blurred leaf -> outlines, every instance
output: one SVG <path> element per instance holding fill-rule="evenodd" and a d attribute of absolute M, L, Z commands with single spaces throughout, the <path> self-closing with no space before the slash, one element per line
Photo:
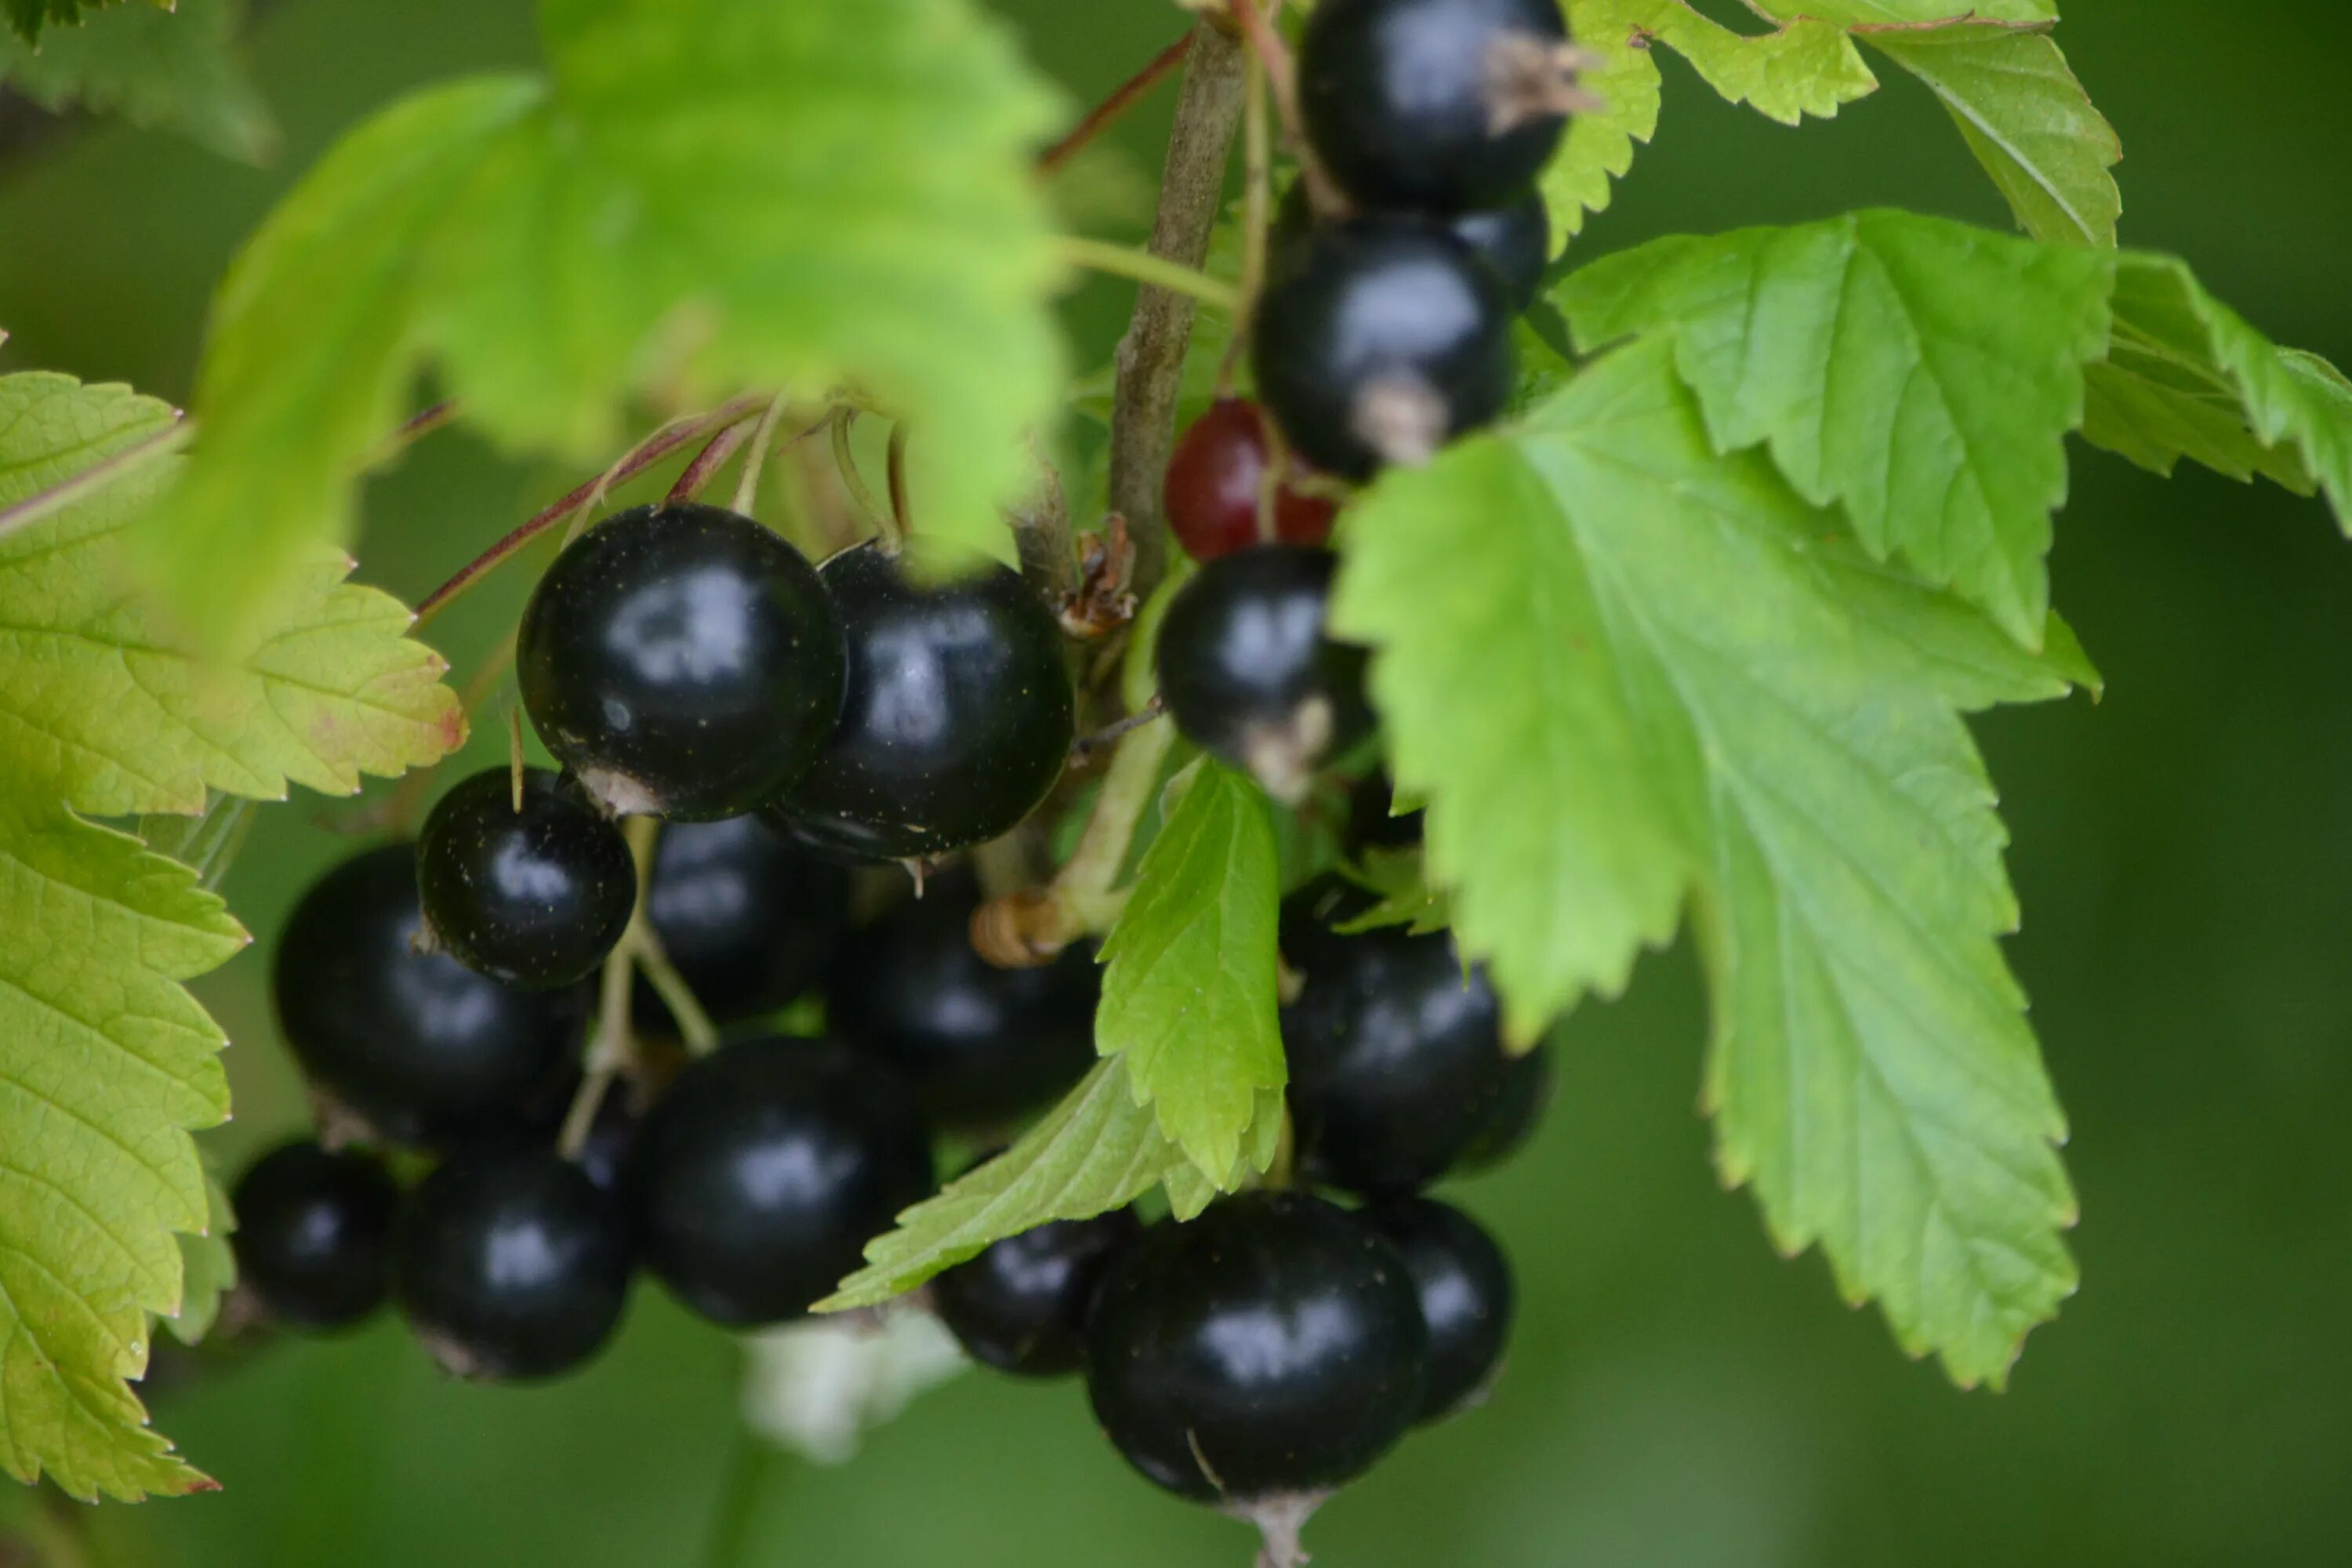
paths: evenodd
<path fill-rule="evenodd" d="M 1842 28 L 1809 20 L 1795 21 L 1772 33 L 1745 36 L 1720 26 L 1680 0 L 1568 0 L 1568 17 L 1578 44 L 1601 56 L 1602 65 L 1584 75 L 1583 86 L 1601 101 L 1600 111 L 1576 115 L 1541 184 L 1552 214 L 1556 247 L 1580 231 L 1587 214 L 1608 206 L 1611 181 L 1630 170 L 1635 141 L 1646 142 L 1656 132 L 1662 81 L 1649 48 L 1660 42 L 1680 53 L 1719 94 L 1784 124 L 1797 124 L 1804 116 L 1832 117 L 1842 105 L 1874 91 L 1877 83 Z"/>
<path fill-rule="evenodd" d="M 227 1114 L 219 1030 L 178 983 L 214 968 L 245 946 L 247 937 L 189 869 L 75 814 L 207 813 L 173 843 L 216 866 L 237 819 L 207 789 L 278 797 L 290 780 L 350 792 L 362 772 L 391 773 L 439 757 L 463 734 L 463 719 L 430 651 L 406 639 L 409 614 L 387 596 L 342 583 L 348 562 L 326 558 L 310 567 L 294 611 L 237 667 L 208 667 L 180 650 L 121 585 L 126 521 L 173 479 L 173 410 L 125 389 L 30 372 L 0 379 L 0 1147 L 8 1151 L 0 1213 L 0 1462 L 27 1481 L 45 1472 L 77 1497 L 184 1491 L 211 1484 L 172 1456 L 124 1383 L 144 1373 L 150 1317 L 204 1319 L 222 1272 L 216 1237 L 183 1251 L 173 1234 L 204 1232 L 215 1212 L 189 1132 Z"/>
<path fill-rule="evenodd" d="M 1099 953 L 1106 969 L 1095 1030 L 1098 1051 L 1123 1058 L 1136 1103 L 1152 1107 L 1160 1131 L 1213 1180 L 1224 1186 L 1234 1179 L 1243 1135 L 1258 1110 L 1261 1091 L 1280 1092 L 1286 1076 L 1277 1021 L 1279 861 L 1267 802 L 1247 778 L 1211 759 L 1201 761 L 1140 865 L 1131 894 Z"/>
<path fill-rule="evenodd" d="M 1402 925 L 1415 936 L 1449 929 L 1453 920 L 1449 900 L 1444 890 L 1431 887 L 1425 878 L 1423 852 L 1416 848 L 1393 849 L 1375 847 L 1366 851 L 1360 863 L 1347 871 L 1350 879 L 1377 898 L 1372 906 L 1332 926 L 1341 935 Z M 1670 928 L 1673 915 L 1669 913 L 1664 923 Z"/>
<path fill-rule="evenodd" d="M 230 1238 L 236 1226 L 230 1198 L 209 1166 L 204 1171 L 207 1218 L 203 1233 L 176 1235 L 182 1264 L 183 1291 L 180 1310 L 161 1320 L 173 1337 L 184 1345 L 196 1345 L 210 1332 L 217 1318 L 221 1299 L 237 1281 L 236 1260 Z"/>
<path fill-rule="evenodd" d="M 2352 531 L 2352 386 L 2333 365 L 2310 354 L 2279 349 L 2203 289 L 2185 264 L 2170 258 L 2128 253 L 2118 258 L 2113 339 L 2106 360 L 2089 368 L 2084 438 L 2165 476 L 2185 457 L 2242 481 L 2260 474 L 2304 495 L 2324 488 L 2342 525 Z"/>
<path fill-rule="evenodd" d="M 1954 602 L 1824 543 L 1841 536 L 1836 519 L 1800 499 L 1760 454 L 1718 456 L 1662 339 L 1605 356 L 1517 427 L 1461 443 L 1426 468 L 1385 476 L 1352 522 L 1334 616 L 1341 631 L 1375 646 L 1373 676 L 1400 782 L 1427 792 L 1428 865 L 1454 896 L 1456 938 L 1469 960 L 1486 960 L 1521 1035 L 1539 1029 L 1563 994 L 1617 979 L 1635 941 L 1653 938 L 1686 885 L 1715 1003 L 1706 1094 L 1726 1179 L 1754 1184 L 1774 1240 L 1790 1253 L 1820 1241 L 1849 1297 L 1878 1299 L 1905 1349 L 1937 1352 L 1958 1382 L 2001 1381 L 2025 1332 L 2053 1314 L 2076 1278 L 2059 1237 L 2075 1209 L 2053 1146 L 2064 1127 L 1996 939 L 2017 923 L 1990 784 L 1949 693 L 1953 666 L 1971 671 L 1977 697 L 2028 698 L 2063 687 L 2039 663 L 2018 664 L 2000 635 Z M 1488 648 L 1526 623 L 1543 657 L 1495 651 L 1494 662 L 1541 677 L 1542 700 L 1512 690 L 1537 681 L 1461 681 L 1452 639 L 1423 634 L 1481 595 Z M 1507 766 L 1578 784 L 1546 813 L 1496 805 L 1490 778 Z M 1515 760 L 1451 749 L 1472 726 L 1511 737 Z"/>
<path fill-rule="evenodd" d="M 897 1228 L 867 1244 L 867 1266 L 843 1281 L 839 1290 L 814 1309 L 826 1312 L 875 1305 L 904 1292 L 998 1240 L 1053 1219 L 1080 1219 L 1112 1210 L 1130 1201 L 1186 1163 L 1184 1155 L 1159 1133 L 1151 1111 L 1139 1105 L 1129 1082 L 1125 1058 L 1107 1058 L 1007 1151 L 899 1215 Z"/>
<path fill-rule="evenodd" d="M 2029 234 L 2046 242 L 2115 247 L 2122 200 L 2110 169 L 2123 155 L 2114 127 L 2097 111 L 2055 42 L 2046 34 L 1995 26 L 1958 24 L 1930 30 L 1865 33 L 1866 40 L 1925 82 L 1939 99 Z"/>
<path fill-rule="evenodd" d="M 188 481 L 160 513 L 151 534 L 153 578 L 210 641 L 233 645 L 313 539 L 349 536 L 356 472 L 399 416 L 404 392 L 430 361 L 472 419 L 505 444 L 601 456 L 617 444 L 634 399 L 671 410 L 771 384 L 817 402 L 845 383 L 908 420 L 914 512 L 925 531 L 1003 555 L 1012 547 L 993 508 L 1027 473 L 1024 432 L 1048 422 L 1063 377 L 1048 300 L 1059 268 L 1027 150 L 1056 111 L 1002 28 L 965 0 L 876 0 L 854 8 L 730 0 L 551 0 L 541 8 L 551 79 L 497 78 L 446 85 L 396 104 L 343 140 L 290 195 L 238 260 L 217 307 L 195 408 L 205 430 Z"/>
<path fill-rule="evenodd" d="M 15 32 L 30 43 L 43 40 L 45 25 L 72 26 L 85 23 L 117 4 L 119 0 L 0 0 L 0 16 L 4 16 Z M 151 4 L 168 12 L 174 0 L 150 0 Z"/>
<path fill-rule="evenodd" d="M 1873 210 L 1802 226 L 1664 240 L 1603 259 L 1570 278 L 1558 298 L 1585 347 L 1646 331 L 1672 338 L 1680 372 L 1696 393 L 1719 450 L 1765 444 L 1799 491 L 1816 504 L 1843 504 L 1862 543 L 1881 558 L 1898 553 L 1925 576 L 1983 605 L 2021 642 L 2038 642 L 2047 613 L 2051 511 L 2066 495 L 2064 435 L 2083 419 L 2083 366 L 2105 347 L 2114 267 L 2104 252 L 2050 247 L 1917 215 Z"/>
<path fill-rule="evenodd" d="M 247 163 L 263 163 L 278 149 L 278 132 L 273 119 L 248 78 L 236 39 L 243 16 L 243 0 L 181 0 L 175 11 L 128 5 L 93 15 L 79 26 L 52 29 L 41 37 L 38 48 L 0 30 L 0 80 L 53 114 L 78 105 L 95 113 L 116 115 L 139 126 L 183 134 L 224 156 Z"/>

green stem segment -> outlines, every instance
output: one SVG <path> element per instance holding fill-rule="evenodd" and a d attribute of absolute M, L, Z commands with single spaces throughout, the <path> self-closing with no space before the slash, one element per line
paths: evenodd
<path fill-rule="evenodd" d="M 1074 268 L 1118 276 L 1190 298 L 1230 315 L 1238 310 L 1241 299 L 1235 288 L 1194 268 L 1143 251 L 1085 237 L 1063 236 L 1058 242 L 1063 261 Z"/>

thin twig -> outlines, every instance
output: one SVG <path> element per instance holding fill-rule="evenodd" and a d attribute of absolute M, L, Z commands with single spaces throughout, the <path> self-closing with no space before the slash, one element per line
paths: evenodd
<path fill-rule="evenodd" d="M 1286 146 L 1297 163 L 1311 206 L 1318 216 L 1330 217 L 1344 215 L 1351 206 L 1328 174 L 1306 134 L 1297 88 L 1296 69 L 1288 49 L 1271 22 L 1270 10 L 1261 10 L 1255 0 L 1233 0 L 1234 13 L 1241 24 L 1250 50 L 1266 74 L 1276 112 L 1282 125 Z"/>
<path fill-rule="evenodd" d="M 1078 737 L 1072 745 L 1069 760 L 1073 766 L 1083 764 L 1096 752 L 1118 742 L 1132 731 L 1160 718 L 1165 710 L 1163 700 L 1156 695 L 1148 706 L 1091 733 Z"/>
<path fill-rule="evenodd" d="M 572 491 L 509 532 L 417 605 L 415 624 L 421 626 L 543 532 L 588 510 L 611 488 L 628 481 L 688 445 L 749 416 L 770 401 L 767 394 L 743 395 L 690 420 L 667 426 L 646 438 L 607 470 Z"/>
<path fill-rule="evenodd" d="M 755 510 L 761 475 L 776 429 L 788 403 L 787 394 L 779 393 L 762 416 L 753 434 L 732 500 L 732 510 L 740 515 L 751 516 Z"/>
<path fill-rule="evenodd" d="M 1271 154 L 1265 69 L 1262 61 L 1252 52 L 1247 60 L 1244 126 L 1245 183 L 1242 258 L 1238 291 L 1241 302 L 1234 318 L 1234 330 L 1221 361 L 1216 382 L 1218 397 L 1232 396 L 1241 358 L 1253 334 L 1258 300 L 1265 283 L 1271 205 Z"/>
<path fill-rule="evenodd" d="M 426 407 L 404 421 L 362 461 L 362 470 L 371 470 L 388 462 L 422 438 L 453 422 L 460 410 L 455 399 L 444 399 Z"/>
<path fill-rule="evenodd" d="M 1199 270 L 1197 267 L 1180 264 L 1151 253 L 1084 237 L 1064 236 L 1058 240 L 1061 258 L 1071 266 L 1130 279 L 1158 289 L 1183 295 L 1231 313 L 1238 307 L 1239 297 L 1234 288 Z"/>
<path fill-rule="evenodd" d="M 837 471 L 843 486 L 887 554 L 896 555 L 901 546 L 895 518 L 885 512 L 866 483 L 856 463 L 850 435 L 857 411 L 845 406 L 838 410 L 832 430 L 832 448 Z"/>
<path fill-rule="evenodd" d="M 1161 500 L 1164 473 L 1175 435 L 1176 404 L 1195 310 L 1194 300 L 1160 287 L 1139 289 L 1133 316 L 1118 350 L 1109 461 L 1109 509 L 1126 515 L 1137 544 L 1136 589 L 1148 595 L 1165 570 L 1169 546 Z M 1184 268 L 1199 268 L 1206 257 L 1244 100 L 1245 48 L 1205 17 L 1195 25 L 1170 141 L 1149 253 Z"/>
<path fill-rule="evenodd" d="M 748 438 L 751 427 L 740 422 L 721 429 L 689 463 L 667 494 L 666 500 L 672 503 L 692 500 Z"/>
<path fill-rule="evenodd" d="M 886 479 L 891 516 L 899 542 L 910 538 L 914 531 L 908 489 L 906 460 L 908 432 L 906 421 L 894 422 L 887 442 L 886 459 Z"/>
<path fill-rule="evenodd" d="M 1173 42 L 1089 111 L 1071 131 L 1039 155 L 1035 166 L 1041 174 L 1052 174 L 1135 106 L 1150 90 L 1183 62 L 1192 44 L 1194 35 L 1189 32 Z"/>
<path fill-rule="evenodd" d="M 631 1015 L 633 983 L 641 931 L 646 924 L 646 896 L 660 824 L 656 818 L 631 818 L 624 827 L 636 871 L 636 897 L 628 926 L 606 958 L 600 977 L 597 1021 L 583 1058 L 583 1078 L 566 1115 L 558 1141 L 558 1152 L 566 1159 L 578 1157 L 611 1084 L 635 1061 L 636 1047 Z"/>

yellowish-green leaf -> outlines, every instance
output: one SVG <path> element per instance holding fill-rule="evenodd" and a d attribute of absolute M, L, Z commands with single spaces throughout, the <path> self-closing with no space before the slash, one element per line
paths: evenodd
<path fill-rule="evenodd" d="M 199 1344 L 216 1322 L 222 1298 L 237 1281 L 236 1260 L 230 1237 L 236 1227 L 232 1205 L 215 1173 L 208 1167 L 204 1171 L 208 1218 L 203 1233 L 176 1235 L 182 1262 L 183 1293 L 180 1310 L 160 1321 L 183 1345 Z"/>

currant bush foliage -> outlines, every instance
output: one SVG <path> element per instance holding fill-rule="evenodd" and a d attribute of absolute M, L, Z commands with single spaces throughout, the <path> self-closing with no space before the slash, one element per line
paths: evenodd
<path fill-rule="evenodd" d="M 118 115 L 137 125 L 180 133 L 226 157 L 257 163 L 270 157 L 278 146 L 278 132 L 272 117 L 247 77 L 235 37 L 245 16 L 241 0 L 183 0 L 168 10 L 132 3 L 93 14 L 77 26 L 49 28 L 34 43 L 0 27 L 0 81 L 53 113 L 73 105 L 95 113 Z"/>
<path fill-rule="evenodd" d="M 1056 103 L 969 0 L 880 0 L 856 7 L 772 5 L 761 0 L 547 0 L 541 7 L 548 74 L 477 79 L 426 90 L 380 113 L 328 154 L 256 236 L 223 286 L 194 406 L 203 432 L 190 474 L 150 526 L 151 575 L 179 612 L 217 646 L 234 646 L 317 540 L 349 536 L 356 472 L 402 417 L 413 384 L 428 365 L 482 430 L 510 447 L 609 455 L 633 402 L 683 407 L 760 385 L 820 403 L 844 385 L 921 431 L 911 452 L 915 509 L 927 531 L 1005 557 L 1011 551 L 993 508 L 1025 475 L 1024 432 L 1047 422 L 1062 387 L 1058 345 L 1045 305 L 1057 271 L 1044 203 L 1026 167 L 1029 147 L 1053 122 Z"/>
<path fill-rule="evenodd" d="M 52 25 L 72 26 L 81 24 L 110 7 L 121 4 L 122 0 L 0 0 L 0 13 L 17 35 L 30 44 L 41 41 L 45 29 Z M 172 0 L 148 0 L 149 4 L 165 11 L 172 9 Z"/>
<path fill-rule="evenodd" d="M 226 1275 L 219 1241 L 226 1221 L 187 1133 L 227 1114 L 218 1029 L 179 984 L 232 957 L 248 940 L 193 869 L 88 816 L 204 813 L 174 846 L 205 860 L 235 827 L 235 812 L 207 809 L 207 790 L 282 798 L 289 782 L 350 794 L 362 773 L 391 773 L 438 758 L 462 736 L 462 720 L 434 654 L 405 637 L 410 616 L 388 597 L 341 582 L 350 563 L 312 547 L 286 610 L 235 667 L 212 668 L 189 654 L 126 587 L 132 521 L 174 479 L 173 410 L 119 386 L 86 386 L 62 376 L 28 373 L 0 379 L 0 1146 L 9 1150 L 0 1235 L 0 1461 L 22 1479 L 47 1474 L 75 1496 L 182 1492 L 209 1484 L 152 1431 L 125 1382 L 144 1371 L 153 1316 L 196 1333 Z"/>

